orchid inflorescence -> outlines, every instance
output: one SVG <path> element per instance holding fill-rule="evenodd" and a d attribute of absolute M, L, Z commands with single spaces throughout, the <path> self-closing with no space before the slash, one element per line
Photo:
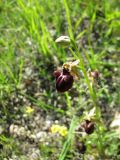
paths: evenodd
<path fill-rule="evenodd" d="M 62 92 L 62 93 L 67 91 L 71 89 L 75 80 L 80 78 L 80 71 L 78 70 L 81 59 L 80 57 L 80 60 L 76 60 L 72 62 L 68 62 L 64 63 L 61 70 L 58 70 L 54 71 L 53 75 L 54 75 L 56 82 L 56 89 L 58 92 Z M 87 112 L 84 118 L 84 121 L 81 123 L 80 128 L 82 128 L 88 135 L 93 133 L 95 129 L 95 108 L 93 108 L 88 114 Z M 100 75 L 98 71 L 97 70 L 93 71 L 90 70 L 84 74 L 88 77 L 88 81 L 90 81 L 90 83 L 91 87 L 92 87 L 96 85 Z M 69 37 L 67 36 L 62 36 L 58 38 L 57 38 L 55 42 L 60 45 L 64 46 L 65 47 L 69 46 L 71 43 L 71 41 Z M 62 135 L 61 133 L 63 133 L 67 134 L 67 130 L 64 128 L 61 128 L 61 127 L 57 125 L 53 125 L 51 129 L 52 132 L 54 133 L 58 132 Z M 81 151 L 81 153 L 86 150 L 86 147 L 82 141 L 81 144 L 78 145 L 78 147 Z M 63 131 L 61 130 L 63 129 Z M 84 70 L 83 71 L 84 73 Z M 80 149 L 81 148 L 83 149 Z"/>

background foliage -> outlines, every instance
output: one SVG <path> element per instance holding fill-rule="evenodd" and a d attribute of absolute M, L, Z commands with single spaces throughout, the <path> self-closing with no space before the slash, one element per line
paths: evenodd
<path fill-rule="evenodd" d="M 22 160 L 34 159 L 37 154 L 37 159 L 44 160 L 60 160 L 67 159 L 75 160 L 83 158 L 87 160 L 92 159 L 106 159 L 115 160 L 120 159 L 120 149 L 119 136 L 115 129 L 111 128 L 110 125 L 116 114 L 119 115 L 120 99 L 120 79 L 119 75 L 120 71 L 120 45 L 120 3 L 116 0 L 89 0 L 78 0 L 60 0 L 56 1 L 46 0 L 1 0 L 0 3 L 0 159 L 17 159 Z M 76 60 L 69 51 L 70 50 L 56 45 L 55 39 L 62 35 L 67 35 L 74 39 L 78 47 L 78 51 L 82 56 L 86 71 L 90 70 L 98 70 L 100 74 L 99 84 L 97 91 L 97 99 L 104 125 L 97 124 L 99 130 L 90 135 L 85 138 L 85 144 L 87 147 L 85 154 L 81 154 L 80 149 L 76 147 L 75 136 L 76 138 L 75 130 L 76 126 L 82 121 L 84 111 L 90 111 L 93 105 L 85 79 L 81 71 L 81 77 L 79 81 L 75 82 L 73 88 L 68 92 L 62 94 L 56 91 L 55 82 L 53 75 L 53 71 L 67 61 Z M 62 137 L 59 135 L 52 135 L 49 130 L 50 126 L 55 123 L 68 126 L 68 137 Z M 28 106 L 34 109 L 33 113 L 27 116 L 26 112 Z M 42 131 L 42 135 L 39 140 L 35 136 Z M 78 142 L 81 141 L 81 136 L 78 136 Z M 19 132 L 19 128 L 23 127 Z M 47 122 L 49 125 L 47 128 Z"/>

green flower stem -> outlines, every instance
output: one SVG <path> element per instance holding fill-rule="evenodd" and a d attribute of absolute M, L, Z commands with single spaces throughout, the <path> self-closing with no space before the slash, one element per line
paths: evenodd
<path fill-rule="evenodd" d="M 72 44 L 75 49 L 76 53 L 70 48 L 69 48 L 72 54 L 75 58 L 80 60 L 80 67 L 84 75 L 86 82 L 87 85 L 90 93 L 90 95 L 93 101 L 93 103 L 96 109 L 96 117 L 99 122 L 99 124 L 100 122 L 102 126 L 103 124 L 101 121 L 101 113 L 100 109 L 97 105 L 97 98 L 95 90 L 93 89 L 90 83 L 89 77 L 88 77 L 86 69 L 84 63 L 83 59 L 81 55 L 78 50 L 77 46 L 74 40 L 72 40 Z M 102 147 L 101 148 L 102 144 L 102 141 L 101 136 L 99 130 L 99 126 L 97 129 L 97 133 L 100 146 L 100 156 L 103 157 L 104 157 L 104 151 Z"/>
<path fill-rule="evenodd" d="M 74 40 L 70 40 L 72 41 L 72 44 L 75 49 L 76 53 L 74 53 L 74 51 L 70 48 L 71 53 L 72 53 L 75 58 L 80 60 L 80 66 L 83 73 L 88 87 L 90 94 L 91 97 L 93 101 L 93 103 L 96 108 L 96 117 L 98 118 L 102 117 L 100 115 L 100 110 L 98 106 L 97 105 L 97 98 L 95 90 L 93 89 L 90 83 L 89 76 L 88 78 L 87 72 L 84 65 L 83 59 L 81 55 L 78 50 L 77 46 Z"/>

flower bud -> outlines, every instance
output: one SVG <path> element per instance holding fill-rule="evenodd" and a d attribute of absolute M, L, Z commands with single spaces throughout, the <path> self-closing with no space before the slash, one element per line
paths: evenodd
<path fill-rule="evenodd" d="M 63 71 L 59 72 L 61 71 L 56 71 L 55 70 L 54 75 L 56 79 L 56 88 L 59 92 L 63 92 L 67 91 L 72 87 L 73 83 L 74 79 L 73 81 L 73 76 L 71 75 L 70 74 L 67 70 L 63 68 Z"/>
<path fill-rule="evenodd" d="M 85 144 L 83 143 L 85 142 L 77 142 L 76 145 L 76 147 L 79 152 L 79 153 L 84 154 L 86 152 L 86 148 L 87 149 Z"/>
<path fill-rule="evenodd" d="M 99 78 L 99 74 L 101 74 L 97 71 L 91 71 L 90 73 L 89 71 L 89 76 L 95 79 L 98 79 Z"/>
<path fill-rule="evenodd" d="M 61 71 L 57 70 L 59 71 L 54 71 L 53 76 L 54 74 L 55 78 L 57 78 L 61 75 Z"/>
<path fill-rule="evenodd" d="M 94 123 L 88 120 L 86 120 L 82 125 L 82 127 L 86 130 L 84 131 L 88 134 L 90 134 L 94 132 L 94 127 L 95 129 Z"/>
<path fill-rule="evenodd" d="M 90 77 L 91 86 L 94 87 L 98 88 L 99 79 L 100 77 L 100 73 L 97 71 L 89 71 L 88 73 L 89 79 Z"/>
<path fill-rule="evenodd" d="M 64 46 L 68 46 L 69 45 L 71 41 L 69 37 L 67 36 L 61 36 L 55 40 L 56 43 L 61 45 Z"/>

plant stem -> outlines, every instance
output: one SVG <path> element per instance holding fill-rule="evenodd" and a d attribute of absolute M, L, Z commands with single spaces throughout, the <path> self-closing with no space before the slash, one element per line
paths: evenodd
<path fill-rule="evenodd" d="M 90 93 L 90 95 L 93 101 L 93 103 L 96 108 L 96 117 L 98 118 L 102 117 L 100 115 L 100 110 L 98 106 L 97 105 L 97 98 L 95 90 L 93 89 L 90 83 L 89 77 L 88 77 L 86 69 L 84 63 L 83 59 L 81 55 L 78 50 L 77 46 L 75 42 L 75 40 L 71 40 L 72 42 L 72 44 L 75 49 L 76 53 L 74 53 L 74 51 L 70 48 L 71 53 L 72 53 L 75 58 L 80 60 L 80 66 L 85 78 L 86 82 L 87 85 Z"/>

